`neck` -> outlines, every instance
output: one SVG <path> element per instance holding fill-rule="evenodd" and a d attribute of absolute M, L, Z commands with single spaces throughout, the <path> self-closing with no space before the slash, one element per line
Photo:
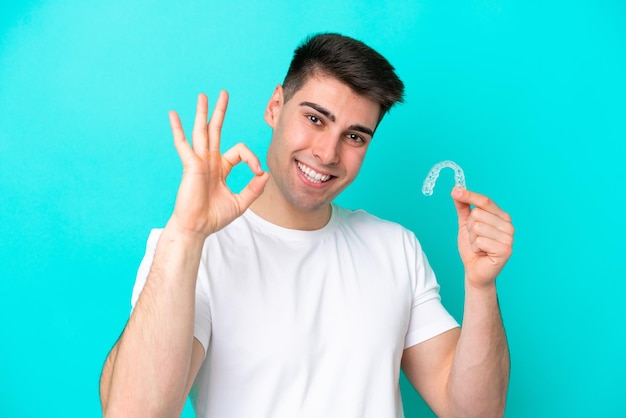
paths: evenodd
<path fill-rule="evenodd" d="M 331 204 L 327 204 L 320 208 L 313 210 L 301 210 L 286 200 L 270 177 L 262 194 L 252 204 L 250 208 L 256 215 L 278 226 L 290 229 L 301 230 L 316 230 L 321 228 L 327 224 L 330 219 L 332 211 Z"/>

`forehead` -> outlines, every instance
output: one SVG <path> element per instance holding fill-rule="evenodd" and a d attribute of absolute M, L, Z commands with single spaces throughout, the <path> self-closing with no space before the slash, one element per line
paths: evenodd
<path fill-rule="evenodd" d="M 357 122 L 374 128 L 378 123 L 381 107 L 378 103 L 366 97 L 355 92 L 346 84 L 334 77 L 321 74 L 314 74 L 306 79 L 305 83 L 294 94 L 290 100 L 296 106 L 303 102 L 309 102 L 314 103 L 326 109 L 338 118 L 358 119 L 351 122 Z"/>

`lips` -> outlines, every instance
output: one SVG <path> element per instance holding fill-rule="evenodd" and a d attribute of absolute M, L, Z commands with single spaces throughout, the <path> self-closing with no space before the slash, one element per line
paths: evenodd
<path fill-rule="evenodd" d="M 335 176 L 320 173 L 314 170 L 310 167 L 306 165 L 299 161 L 297 161 L 297 166 L 306 179 L 312 183 L 323 183 L 328 181 Z"/>

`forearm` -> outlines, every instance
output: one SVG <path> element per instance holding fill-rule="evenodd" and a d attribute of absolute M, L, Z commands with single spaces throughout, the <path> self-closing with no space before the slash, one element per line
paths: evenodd
<path fill-rule="evenodd" d="M 473 417 L 498 417 L 504 414 L 510 369 L 509 352 L 494 284 L 486 288 L 476 289 L 466 284 L 465 308 L 461 333 L 455 353 L 448 386 L 448 393 L 454 416 Z"/>
<path fill-rule="evenodd" d="M 123 333 L 106 362 L 101 384 L 108 387 L 101 387 L 103 409 L 107 416 L 175 416 L 184 399 L 193 342 L 195 287 L 203 240 L 196 237 L 192 238 L 180 233 L 169 223 L 163 231 L 158 244 L 152 266 L 144 287 Z"/>

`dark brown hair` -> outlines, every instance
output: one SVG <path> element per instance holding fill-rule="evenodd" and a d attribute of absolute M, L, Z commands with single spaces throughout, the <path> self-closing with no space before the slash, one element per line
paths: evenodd
<path fill-rule="evenodd" d="M 403 101 L 404 85 L 396 74 L 392 65 L 380 54 L 362 42 L 349 37 L 334 33 L 323 33 L 307 37 L 296 49 L 288 71 L 283 83 L 286 102 L 307 82 L 308 78 L 316 74 L 334 77 L 350 87 L 354 92 L 380 104 L 381 108 L 381 119 L 395 103 Z"/>

